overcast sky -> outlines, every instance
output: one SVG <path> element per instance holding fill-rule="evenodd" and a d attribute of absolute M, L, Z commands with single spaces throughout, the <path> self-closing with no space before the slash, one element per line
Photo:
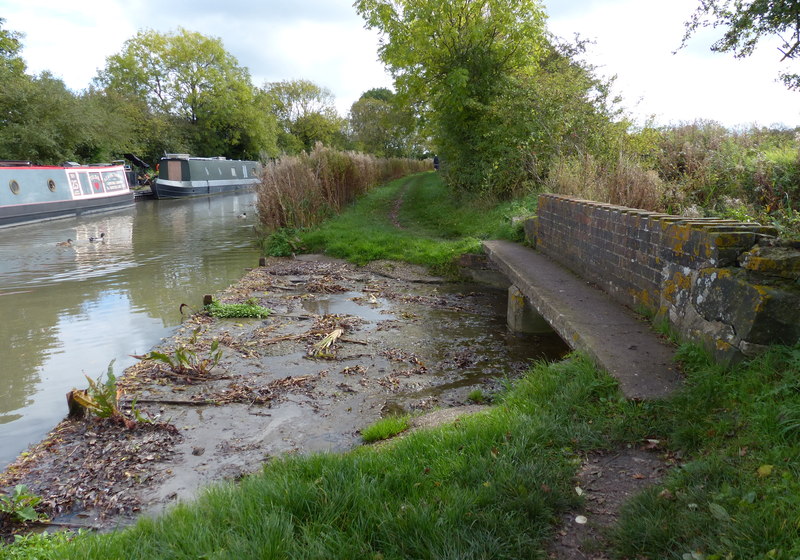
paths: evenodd
<path fill-rule="evenodd" d="M 224 0 L 0 0 L 0 17 L 6 18 L 5 29 L 25 33 L 23 53 L 30 74 L 48 70 L 74 90 L 85 89 L 109 56 L 120 51 L 124 42 L 141 29 L 154 29 L 167 33 L 180 27 L 222 39 L 225 48 L 249 69 L 255 85 L 289 79 L 308 79 L 332 91 L 343 116 L 362 92 L 374 87 L 391 87 L 391 80 L 377 59 L 378 34 L 365 29 L 350 0 Z M 753 57 L 743 60 L 708 51 L 716 33 L 708 30 L 690 41 L 688 47 L 672 55 L 681 43 L 684 24 L 700 0 L 546 0 L 550 31 L 570 39 L 575 33 L 595 41 L 587 58 L 606 76 L 617 75 L 616 87 L 631 115 L 641 123 L 652 115 L 659 125 L 706 119 L 716 120 L 727 126 L 782 124 L 790 127 L 800 125 L 800 93 L 790 92 L 776 81 L 780 55 L 772 44 L 759 49 Z"/>

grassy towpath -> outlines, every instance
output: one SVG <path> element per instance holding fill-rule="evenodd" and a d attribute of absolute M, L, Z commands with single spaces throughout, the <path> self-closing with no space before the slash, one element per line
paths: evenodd
<path fill-rule="evenodd" d="M 322 252 L 360 264 L 379 259 L 398 260 L 432 267 L 436 272 L 446 271 L 455 258 L 464 253 L 481 251 L 480 240 L 497 238 L 517 240 L 521 239 L 521 230 L 512 224 L 512 217 L 530 215 L 534 204 L 533 198 L 499 204 L 486 201 L 466 201 L 455 198 L 435 173 L 423 173 L 406 177 L 374 191 L 357 202 L 351 210 L 326 222 L 318 229 L 299 233 L 300 244 L 306 252 Z"/>
<path fill-rule="evenodd" d="M 266 463 L 262 473 L 211 488 L 201 499 L 112 535 L 80 535 L 68 543 L 36 537 L 0 551 L 4 558 L 215 558 L 515 559 L 548 557 L 562 517 L 585 506 L 586 493 L 576 491 L 578 473 L 589 457 L 645 447 L 673 466 L 660 483 L 630 499 L 599 536 L 592 554 L 599 558 L 742 559 L 796 559 L 800 551 L 800 347 L 776 347 L 760 357 L 726 371 L 693 346 L 682 345 L 679 354 L 686 378 L 685 387 L 667 401 L 626 401 L 614 381 L 579 354 L 555 364 L 538 363 L 494 399 L 488 411 L 377 446 L 366 446 L 342 455 L 289 456 Z M 308 250 L 320 250 L 362 261 L 372 258 L 399 258 L 441 266 L 508 218 L 513 204 L 494 208 L 453 202 L 431 174 L 409 178 L 378 190 L 361 200 L 352 210 L 315 231 L 300 234 Z"/>

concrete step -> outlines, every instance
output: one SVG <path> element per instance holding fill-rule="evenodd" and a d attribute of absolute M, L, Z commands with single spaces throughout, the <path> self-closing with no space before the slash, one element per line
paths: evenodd
<path fill-rule="evenodd" d="M 632 399 L 657 399 L 667 397 L 681 385 L 681 376 L 674 359 L 675 349 L 668 340 L 653 331 L 649 323 L 610 298 L 607 294 L 545 256 L 529 248 L 507 241 L 487 241 L 482 244 L 490 259 L 526 297 L 531 304 L 550 324 L 571 348 L 586 352 L 597 364 L 617 379 L 625 396 Z"/>

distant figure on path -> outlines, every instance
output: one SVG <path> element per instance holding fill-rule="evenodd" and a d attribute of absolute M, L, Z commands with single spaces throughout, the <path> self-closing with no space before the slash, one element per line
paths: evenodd
<path fill-rule="evenodd" d="M 433 163 L 434 169 L 438 171 L 439 169 L 439 159 L 438 155 L 434 155 L 433 159 Z"/>

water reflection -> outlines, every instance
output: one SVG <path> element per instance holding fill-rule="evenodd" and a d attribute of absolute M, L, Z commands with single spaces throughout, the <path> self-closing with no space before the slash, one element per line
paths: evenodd
<path fill-rule="evenodd" d="M 236 218 L 242 211 L 253 217 L 254 193 L 185 200 L 141 201 L 131 208 L 113 213 L 0 230 L 0 303 L 5 314 L 0 329 L 0 469 L 31 443 L 40 440 L 66 413 L 64 394 L 71 388 L 86 386 L 85 374 L 97 379 L 113 359 L 116 373 L 135 362 L 130 354 L 145 353 L 180 322 L 179 306 L 182 302 L 198 308 L 203 294 L 216 292 L 233 282 L 258 261 L 258 250 L 253 246 L 252 220 Z M 57 247 L 56 242 L 73 239 L 72 247 Z M 103 242 L 90 242 L 89 237 L 96 237 L 105 232 Z"/>

